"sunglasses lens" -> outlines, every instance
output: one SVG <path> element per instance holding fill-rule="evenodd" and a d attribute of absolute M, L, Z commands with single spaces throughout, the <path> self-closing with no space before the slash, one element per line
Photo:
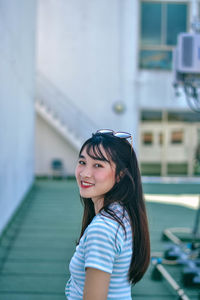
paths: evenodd
<path fill-rule="evenodd" d="M 112 130 L 106 129 L 100 129 L 102 130 L 98 130 L 97 133 L 107 134 L 111 134 L 114 132 Z"/>
<path fill-rule="evenodd" d="M 119 138 L 123 138 L 127 139 L 128 138 L 132 138 L 131 134 L 126 132 L 114 132 L 113 130 L 109 129 L 101 129 L 97 131 L 97 133 L 108 134 L 112 134 L 117 137 Z"/>
<path fill-rule="evenodd" d="M 128 133 L 124 132 L 119 132 L 115 133 L 115 136 L 121 138 L 129 138 L 132 136 Z"/>

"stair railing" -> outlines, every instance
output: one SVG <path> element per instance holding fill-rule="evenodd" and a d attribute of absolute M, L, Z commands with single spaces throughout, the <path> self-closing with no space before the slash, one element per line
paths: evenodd
<path fill-rule="evenodd" d="M 91 133 L 95 132 L 99 127 L 83 113 L 64 93 L 57 88 L 55 84 L 54 84 L 44 75 L 39 71 L 36 78 L 36 100 L 47 109 L 45 110 L 50 113 L 55 119 L 59 120 L 62 126 L 65 126 L 71 134 L 81 142 L 85 141 L 85 140 L 91 136 Z"/>

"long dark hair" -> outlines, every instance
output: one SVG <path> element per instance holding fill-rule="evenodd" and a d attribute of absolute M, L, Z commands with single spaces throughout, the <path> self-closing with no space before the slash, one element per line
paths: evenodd
<path fill-rule="evenodd" d="M 148 224 L 145 205 L 142 188 L 141 177 L 135 152 L 133 148 L 127 140 L 115 136 L 111 134 L 96 133 L 92 135 L 92 137 L 85 142 L 81 148 L 79 156 L 85 148 L 87 153 L 91 158 L 106 161 L 112 161 L 116 166 L 116 171 L 115 178 L 116 182 L 110 191 L 105 194 L 104 199 L 104 205 L 100 211 L 100 213 L 106 212 L 114 219 L 125 229 L 122 222 L 109 207 L 110 204 L 114 202 L 119 202 L 127 212 L 130 218 L 133 238 L 133 251 L 128 276 L 129 281 L 133 284 L 137 283 L 142 278 L 148 267 L 150 259 L 150 244 Z M 95 215 L 94 205 L 90 198 L 81 198 L 84 208 L 81 233 L 79 240 L 82 236 L 86 228 L 90 223 Z M 107 157 L 102 153 L 101 148 L 102 146 L 105 151 Z"/>

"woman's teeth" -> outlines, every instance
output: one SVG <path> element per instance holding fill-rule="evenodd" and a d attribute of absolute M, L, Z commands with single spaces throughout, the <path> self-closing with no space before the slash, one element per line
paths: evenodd
<path fill-rule="evenodd" d="M 85 182 L 82 182 L 80 183 L 84 186 L 92 186 L 93 184 Z"/>

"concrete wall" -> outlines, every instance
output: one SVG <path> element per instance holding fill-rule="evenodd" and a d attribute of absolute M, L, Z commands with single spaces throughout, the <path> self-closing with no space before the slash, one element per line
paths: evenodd
<path fill-rule="evenodd" d="M 173 76 L 172 71 L 148 70 L 143 70 L 138 73 L 137 87 L 138 89 L 138 97 L 139 101 L 140 109 L 165 110 L 189 110 L 187 102 L 185 97 L 183 91 L 180 93 L 180 97 L 175 97 L 175 91 L 173 87 Z"/>
<path fill-rule="evenodd" d="M 78 151 L 71 146 L 57 131 L 42 118 L 37 114 L 36 120 L 35 143 L 36 162 L 35 167 L 35 174 L 38 176 L 53 175 L 51 167 L 51 163 L 53 159 L 61 159 L 63 163 L 64 167 L 64 175 L 74 175 L 75 166 L 77 162 L 78 158 Z"/>
<path fill-rule="evenodd" d="M 173 71 L 150 70 L 140 70 L 138 61 L 140 39 L 139 35 L 140 29 L 140 2 L 129 0 L 91 0 L 76 0 L 72 1 L 68 0 L 39 0 L 37 29 L 38 33 L 37 64 L 38 71 L 48 78 L 81 110 L 100 128 L 110 128 L 127 131 L 133 134 L 134 145 L 137 151 L 139 143 L 139 112 L 144 109 L 175 110 L 189 110 L 183 93 L 180 98 L 175 97 L 173 85 Z M 112 107 L 116 101 L 121 101 L 127 109 L 123 114 L 115 114 Z"/>
<path fill-rule="evenodd" d="M 60 88 L 70 99 L 96 123 L 99 128 L 112 128 L 130 131 L 134 133 L 136 145 L 138 137 L 138 111 L 144 109 L 188 109 L 185 97 L 175 98 L 173 86 L 173 75 L 171 71 L 148 70 L 138 70 L 140 18 L 139 1 L 121 0 L 100 0 L 86 1 L 78 0 L 72 1 L 68 0 L 52 1 L 40 0 L 38 12 L 38 69 Z M 127 108 L 124 114 L 118 115 L 113 112 L 113 104 L 120 99 Z"/>
<path fill-rule="evenodd" d="M 123 1 L 115 0 L 94 0 L 90 1 L 74 0 L 75 1 L 67 0 L 40 0 L 38 12 L 38 58 L 37 60 L 38 70 L 48 77 L 61 90 L 72 100 L 74 104 L 96 123 L 98 128 L 112 128 L 116 130 L 123 130 L 134 132 L 134 141 L 136 144 L 137 138 L 138 114 L 138 100 L 135 95 L 135 89 L 134 80 L 136 75 L 137 63 L 137 47 L 138 31 L 137 27 L 138 17 L 136 13 L 138 4 L 137 1 L 127 0 Z M 122 101 L 126 108 L 125 114 L 117 115 L 113 110 L 113 106 L 116 101 Z"/>
<path fill-rule="evenodd" d="M 0 144 L 0 233 L 21 201 L 33 182 L 34 162 L 34 118 L 35 64 L 35 31 L 36 9 L 36 0 L 5 0 L 0 0 L 0 66 Z"/>

